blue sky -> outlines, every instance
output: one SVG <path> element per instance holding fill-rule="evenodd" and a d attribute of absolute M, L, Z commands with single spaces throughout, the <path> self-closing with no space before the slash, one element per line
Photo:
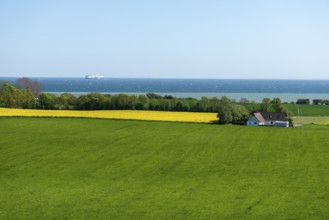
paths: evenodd
<path fill-rule="evenodd" d="M 0 0 L 0 76 L 17 76 L 82 77 L 86 74 L 101 73 L 108 77 L 179 78 L 209 78 L 312 79 L 329 79 L 329 0 L 268 0 L 232 0 L 228 1 L 212 0 L 116 0 L 102 1 L 98 0 L 88 1 L 61 0 L 51 1 Z"/>

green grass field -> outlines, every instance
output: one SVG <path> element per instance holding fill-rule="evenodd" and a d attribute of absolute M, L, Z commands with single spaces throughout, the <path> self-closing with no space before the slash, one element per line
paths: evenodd
<path fill-rule="evenodd" d="M 329 116 L 329 106 L 316 105 L 312 105 L 288 104 L 284 104 L 284 105 L 289 111 L 291 113 L 296 116 Z"/>
<path fill-rule="evenodd" d="M 284 128 L 225 126 L 206 124 L 112 120 L 102 119 L 38 118 L 0 118 L 0 219 L 329 219 L 329 126 L 306 126 L 299 128 Z"/>

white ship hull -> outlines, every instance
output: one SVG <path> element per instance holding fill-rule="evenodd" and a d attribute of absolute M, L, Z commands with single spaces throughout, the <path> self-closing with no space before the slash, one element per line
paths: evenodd
<path fill-rule="evenodd" d="M 99 74 L 88 74 L 90 75 L 86 75 L 85 78 L 86 79 L 102 79 L 105 77 L 103 75 Z"/>

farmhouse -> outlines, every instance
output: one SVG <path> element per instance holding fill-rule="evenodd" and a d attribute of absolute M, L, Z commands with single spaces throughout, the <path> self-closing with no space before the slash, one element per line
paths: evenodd
<path fill-rule="evenodd" d="M 287 121 L 287 115 L 286 113 L 276 112 L 267 112 L 263 111 L 265 112 L 257 112 L 253 113 L 251 117 L 247 122 L 247 126 L 268 126 L 285 127 L 289 127 L 289 121 Z"/>

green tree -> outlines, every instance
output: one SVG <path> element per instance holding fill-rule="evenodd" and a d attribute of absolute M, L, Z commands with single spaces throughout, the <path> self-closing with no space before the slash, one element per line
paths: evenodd
<path fill-rule="evenodd" d="M 218 97 L 215 96 L 210 99 L 210 104 L 211 108 L 210 111 L 213 112 L 218 112 L 219 108 L 219 101 Z"/>
<path fill-rule="evenodd" d="M 117 97 L 117 105 L 118 109 L 128 109 L 128 95 L 126 94 L 118 94 Z"/>
<path fill-rule="evenodd" d="M 169 102 L 170 99 L 161 99 L 159 100 L 160 110 L 165 111 L 169 111 L 170 109 L 169 110 L 170 102 L 169 104 L 170 100 Z"/>
<path fill-rule="evenodd" d="M 227 96 L 222 96 L 220 100 L 219 101 L 219 105 L 221 106 L 225 106 L 233 102 L 232 101 L 232 100 L 227 97 Z"/>
<path fill-rule="evenodd" d="M 159 100 L 160 99 L 150 99 L 148 105 L 149 110 L 158 110 L 160 109 Z"/>
<path fill-rule="evenodd" d="M 29 89 L 23 89 L 22 92 L 22 99 L 23 97 L 22 104 L 22 108 L 28 109 L 32 109 L 36 107 L 36 99 L 32 93 Z"/>
<path fill-rule="evenodd" d="M 192 100 L 188 100 L 189 102 L 189 108 L 190 106 L 189 111 L 196 112 L 199 110 L 198 107 L 198 101 L 193 99 Z"/>
<path fill-rule="evenodd" d="M 87 95 L 89 100 L 89 105 L 88 105 L 90 110 L 100 110 L 105 109 L 105 107 L 107 104 L 107 98 L 104 94 L 96 93 L 91 93 Z"/>
<path fill-rule="evenodd" d="M 137 102 L 138 104 L 138 96 L 134 95 L 130 95 L 128 98 L 128 109 L 133 110 L 137 109 L 136 108 Z"/>
<path fill-rule="evenodd" d="M 249 112 L 255 112 L 260 110 L 260 104 L 253 100 L 248 103 L 242 104 L 241 103 L 240 101 L 239 103 L 247 108 Z"/>
<path fill-rule="evenodd" d="M 147 109 L 148 108 L 147 104 L 148 106 L 149 98 L 145 95 L 139 95 L 138 98 L 138 103 L 136 105 L 136 109 L 141 110 Z"/>
<path fill-rule="evenodd" d="M 76 96 L 71 93 L 63 93 L 60 95 L 62 98 L 63 96 L 66 101 L 65 106 L 66 104 L 65 108 L 68 109 L 73 109 L 77 108 L 78 103 L 78 99 L 77 96 Z"/>
<path fill-rule="evenodd" d="M 150 99 L 161 99 L 162 97 L 163 96 L 153 93 L 147 93 L 146 96 Z"/>
<path fill-rule="evenodd" d="M 310 99 L 298 99 L 296 102 L 296 104 L 308 104 L 306 105 L 310 104 Z"/>
<path fill-rule="evenodd" d="M 250 115 L 248 110 L 246 107 L 239 104 L 233 103 L 228 103 L 228 104 L 220 106 L 219 112 L 217 116 L 219 119 L 219 123 L 223 124 L 236 123 L 245 123 L 245 121 L 249 118 L 249 114 Z"/>
<path fill-rule="evenodd" d="M 176 105 L 174 109 L 176 111 L 183 111 L 184 107 L 183 109 L 183 103 L 179 100 L 176 104 Z"/>
<path fill-rule="evenodd" d="M 203 113 L 204 112 L 205 112 L 209 110 L 209 98 L 204 96 L 202 98 L 201 96 L 200 105 Z"/>
<path fill-rule="evenodd" d="M 241 98 L 239 102 L 239 103 L 243 105 L 248 104 L 251 102 L 246 98 Z"/>
<path fill-rule="evenodd" d="M 78 102 L 77 108 L 81 110 L 89 110 L 90 108 L 90 100 L 88 95 L 80 95 L 78 99 L 78 100 L 77 104 Z"/>
<path fill-rule="evenodd" d="M 67 109 L 68 105 L 68 101 L 67 97 L 63 96 L 57 96 L 55 100 L 55 108 L 57 109 L 64 110 L 62 109 Z"/>
<path fill-rule="evenodd" d="M 24 104 L 24 98 L 23 93 L 22 91 L 18 89 L 10 83 L 8 82 L 2 82 L 0 85 L 0 107 L 13 108 L 22 108 Z"/>
<path fill-rule="evenodd" d="M 284 110 L 281 99 L 279 98 L 274 98 L 271 103 L 272 105 L 273 110 L 276 112 L 282 112 Z"/>
<path fill-rule="evenodd" d="M 272 103 L 271 99 L 266 97 L 267 98 L 263 98 L 261 105 L 261 110 L 265 111 L 269 111 L 268 110 L 271 105 L 271 101 Z"/>
<path fill-rule="evenodd" d="M 56 101 L 56 97 L 57 99 L 56 95 L 48 93 L 42 93 L 39 97 L 39 108 L 44 109 L 54 109 L 55 107 Z"/>

